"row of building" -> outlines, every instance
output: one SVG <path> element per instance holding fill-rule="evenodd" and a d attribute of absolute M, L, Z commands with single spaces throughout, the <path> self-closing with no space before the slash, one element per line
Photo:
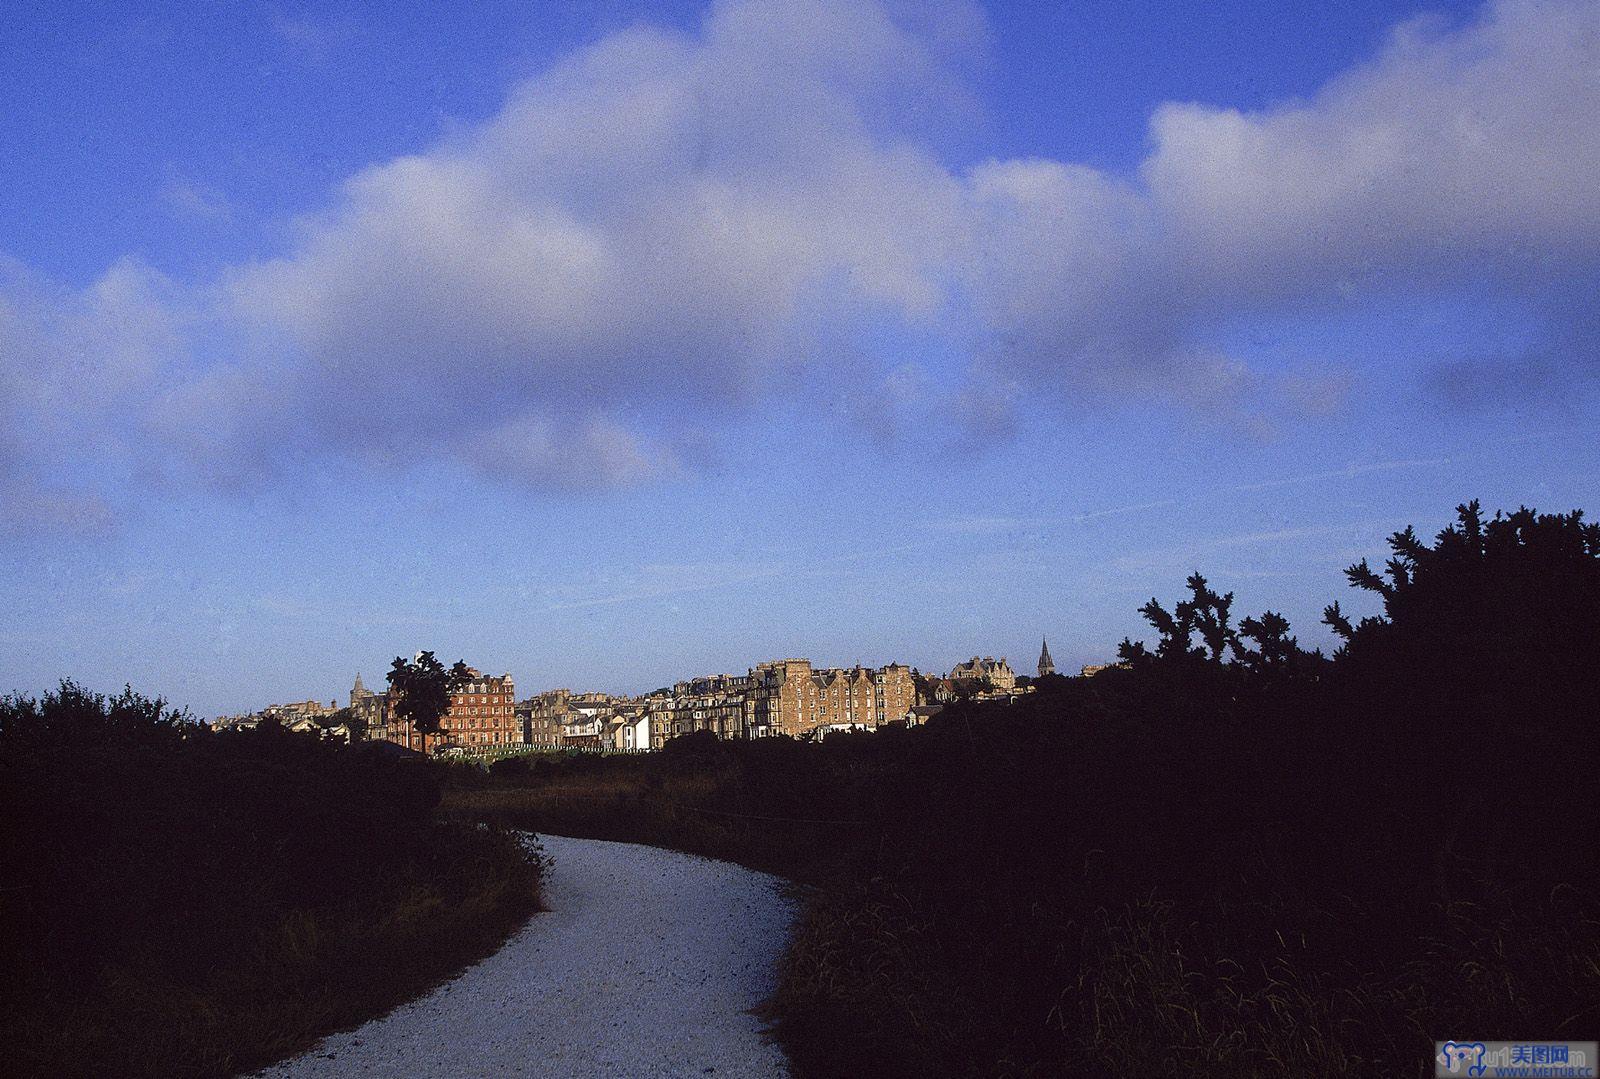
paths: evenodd
<path fill-rule="evenodd" d="M 965 697 L 1002 697 L 1024 692 L 1004 657 L 974 657 L 943 676 L 926 676 L 897 662 L 881 667 L 819 668 L 803 657 L 762 662 L 741 675 L 723 674 L 695 678 L 637 697 L 553 689 L 518 702 L 512 675 L 489 676 L 472 669 L 471 680 L 455 692 L 437 733 L 425 738 L 395 713 L 388 693 L 369 689 L 358 674 L 349 696 L 349 712 L 310 701 L 295 705 L 277 705 L 246 717 L 224 717 L 217 725 L 249 726 L 271 717 L 295 729 L 317 729 L 328 736 L 349 738 L 352 729 L 368 740 L 387 741 L 416 751 L 453 749 L 470 753 L 491 753 L 516 747 L 640 751 L 660 748 L 673 737 L 705 731 L 722 738 L 822 737 L 835 732 L 876 729 L 891 724 L 918 725 L 951 701 Z M 1046 645 L 1039 660 L 1040 675 L 1055 673 Z"/>
<path fill-rule="evenodd" d="M 804 659 L 786 659 L 758 665 L 742 675 L 722 674 L 691 679 L 639 697 L 550 689 L 518 703 L 511 675 L 491 677 L 474 672 L 473 680 L 455 693 L 437 734 L 428 737 L 428 747 L 453 748 L 474 752 L 513 746 L 631 750 L 657 749 L 678 735 L 707 731 L 723 738 L 755 738 L 775 735 L 814 736 L 835 731 L 869 729 L 910 719 L 919 702 L 915 672 L 900 663 L 878 668 L 821 669 Z M 388 741 L 416 750 L 423 749 L 423 737 L 391 708 L 387 694 L 368 689 L 358 675 L 350 696 L 354 725 L 365 730 L 367 739 Z"/>
<path fill-rule="evenodd" d="M 273 722 L 292 732 L 299 733 L 315 733 L 327 738 L 348 741 L 352 738 L 352 725 L 335 700 L 325 704 L 317 700 L 269 705 L 253 713 L 217 717 L 211 722 L 216 729 L 251 729 L 265 722 Z"/>

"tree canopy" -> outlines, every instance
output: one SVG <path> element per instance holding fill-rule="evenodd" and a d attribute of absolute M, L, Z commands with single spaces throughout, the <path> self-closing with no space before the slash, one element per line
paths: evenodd
<path fill-rule="evenodd" d="M 1353 622 L 1335 602 L 1325 610 L 1324 621 L 1344 640 L 1339 656 L 1350 677 L 1386 695 L 1420 699 L 1416 706 L 1453 711 L 1570 717 L 1592 691 L 1600 663 L 1600 525 L 1584 522 L 1582 511 L 1544 515 L 1526 507 L 1485 520 L 1478 500 L 1457 507 L 1457 519 L 1426 545 L 1410 526 L 1388 538 L 1391 554 L 1380 573 L 1363 560 L 1345 570 L 1352 586 L 1380 597 L 1384 612 Z"/>
<path fill-rule="evenodd" d="M 396 715 L 399 719 L 410 723 L 422 737 L 424 749 L 428 736 L 439 733 L 442 718 L 448 713 L 452 696 L 471 680 L 472 671 L 459 659 L 447 670 L 431 651 L 419 651 L 411 661 L 396 657 L 387 676 Z"/>
<path fill-rule="evenodd" d="M 1153 652 L 1144 643 L 1125 638 L 1118 648 L 1119 661 L 1139 669 L 1156 665 L 1179 669 L 1227 668 L 1253 675 L 1312 673 L 1323 662 L 1320 652 L 1304 652 L 1290 631 L 1290 622 L 1281 614 L 1268 610 L 1259 617 L 1247 616 L 1235 626 L 1232 622 L 1233 593 L 1214 592 L 1204 576 L 1195 571 L 1186 581 L 1190 594 L 1169 611 L 1154 597 L 1139 610 L 1159 636 Z"/>
<path fill-rule="evenodd" d="M 1526 507 L 1486 518 L 1477 500 L 1457 506 L 1456 520 L 1427 543 L 1410 526 L 1389 536 L 1390 554 L 1379 571 L 1364 559 L 1345 570 L 1351 586 L 1381 599 L 1382 612 L 1353 620 L 1336 601 L 1324 610 L 1324 621 L 1343 642 L 1332 661 L 1300 647 L 1285 616 L 1271 611 L 1233 623 L 1233 593 L 1218 593 L 1198 571 L 1187 578 L 1188 595 L 1169 609 L 1153 597 L 1139 611 L 1157 634 L 1154 646 L 1125 638 L 1118 650 L 1123 665 L 1143 673 L 1141 687 L 1166 693 L 1179 713 L 1227 711 L 1245 692 L 1287 682 L 1304 685 L 1330 676 L 1337 683 L 1342 710 L 1350 718 L 1405 715 L 1413 726 L 1463 733 L 1508 725 L 1562 730 L 1589 738 L 1594 725 L 1580 718 L 1592 708 L 1600 657 L 1600 525 L 1584 522 L 1582 511 L 1544 515 Z"/>

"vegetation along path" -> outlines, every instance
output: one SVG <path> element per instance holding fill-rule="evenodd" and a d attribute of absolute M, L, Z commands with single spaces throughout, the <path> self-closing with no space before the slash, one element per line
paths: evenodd
<path fill-rule="evenodd" d="M 556 1077 L 725 1075 L 787 1076 L 788 1066 L 779 1048 L 763 1037 L 761 1021 L 751 1012 L 777 988 L 777 966 L 796 912 L 779 879 L 730 864 L 633 844 L 544 836 L 539 840 L 554 863 L 545 875 L 546 912 L 537 915 L 498 952 L 445 986 L 355 1030 L 330 1037 L 307 1054 L 265 1070 L 264 1076 L 418 1076 L 517 1075 Z"/>

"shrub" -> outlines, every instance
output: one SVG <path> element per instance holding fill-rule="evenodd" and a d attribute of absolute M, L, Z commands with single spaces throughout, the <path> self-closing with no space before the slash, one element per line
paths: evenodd
<path fill-rule="evenodd" d="M 270 1060 L 349 1020 L 368 1017 L 482 953 L 534 907 L 537 867 L 507 835 L 436 823 L 438 769 L 421 759 L 394 759 L 370 746 L 343 746 L 270 728 L 218 733 L 129 690 L 109 700 L 68 683 L 41 699 L 0 699 L 0 935 L 0 1031 L 12 1069 L 22 1074 L 211 1075 Z"/>

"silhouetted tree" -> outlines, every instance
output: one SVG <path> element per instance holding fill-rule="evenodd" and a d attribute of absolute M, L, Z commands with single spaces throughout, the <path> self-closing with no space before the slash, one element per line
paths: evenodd
<path fill-rule="evenodd" d="M 1221 664 L 1228 649 L 1237 647 L 1237 635 L 1230 623 L 1233 593 L 1219 594 L 1212 590 L 1203 576 L 1197 572 L 1187 579 L 1190 598 L 1180 601 L 1170 613 L 1154 597 L 1140 608 L 1140 613 L 1156 631 L 1159 637 L 1153 654 L 1141 643 L 1125 639 L 1119 647 L 1119 659 L 1137 665 L 1153 659 L 1169 662 L 1206 662 Z"/>
<path fill-rule="evenodd" d="M 471 671 L 460 659 L 447 671 L 431 651 L 419 651 L 411 662 L 397 656 L 387 677 L 397 717 L 412 724 L 422 738 L 422 749 L 425 754 L 427 737 L 439 732 L 442 718 L 449 710 L 452 695 L 471 680 Z"/>
<path fill-rule="evenodd" d="M 1391 553 L 1380 574 L 1364 560 L 1346 569 L 1351 585 L 1381 597 L 1383 613 L 1353 623 L 1336 602 L 1324 612 L 1324 620 L 1345 642 L 1339 653 L 1349 680 L 1363 682 L 1385 695 L 1411 700 L 1430 711 L 1485 717 L 1574 716 L 1600 683 L 1600 525 L 1583 522 L 1582 513 L 1540 514 L 1526 508 L 1485 521 L 1477 500 L 1457 507 L 1457 521 L 1438 533 L 1432 546 L 1425 545 L 1410 526 L 1388 538 Z"/>
<path fill-rule="evenodd" d="M 1320 652 L 1301 650 L 1285 616 L 1269 610 L 1258 617 L 1246 617 L 1235 627 L 1232 621 L 1233 593 L 1218 593 L 1198 571 L 1186 579 L 1190 595 L 1169 610 L 1153 597 L 1139 611 L 1159 635 L 1153 649 L 1126 638 L 1117 649 L 1120 661 L 1132 670 L 1140 709 L 1172 715 L 1234 716 L 1273 705 L 1273 694 L 1293 682 L 1308 693 L 1328 663 Z M 1307 702 L 1302 692 L 1288 710 L 1298 713 Z M 1288 700 L 1279 698 L 1274 705 L 1282 711 Z"/>

